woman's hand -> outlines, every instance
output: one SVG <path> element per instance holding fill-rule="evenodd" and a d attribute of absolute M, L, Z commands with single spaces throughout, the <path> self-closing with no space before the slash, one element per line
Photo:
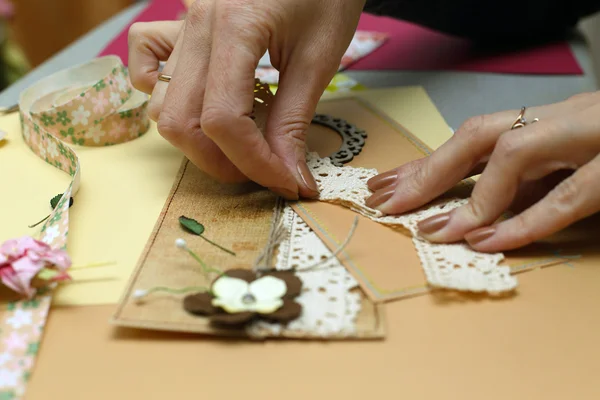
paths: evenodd
<path fill-rule="evenodd" d="M 149 107 L 150 117 L 155 120 L 162 136 L 185 153 L 192 162 L 207 173 L 225 182 L 251 180 L 289 198 L 318 196 L 316 184 L 305 163 L 305 136 L 320 97 L 339 67 L 339 62 L 352 38 L 365 0 L 261 0 L 197 0 L 191 6 L 184 22 L 157 22 L 132 25 L 129 36 L 131 80 L 136 88 L 152 95 Z M 271 106 L 264 137 L 250 117 L 253 105 L 255 68 L 268 48 L 272 65 L 280 71 L 279 89 Z M 169 83 L 157 81 L 159 60 L 166 61 L 163 73 L 172 77 Z"/>
<path fill-rule="evenodd" d="M 521 247 L 548 236 L 600 210 L 600 92 L 578 95 L 560 103 L 526 109 L 525 117 L 529 124 L 517 129 L 510 130 L 519 113 L 519 109 L 473 118 L 460 127 L 452 138 L 430 156 L 407 164 L 371 179 L 369 186 L 375 193 L 366 204 L 388 214 L 403 213 L 424 205 L 445 192 L 466 177 L 481 173 L 468 204 L 450 212 L 422 221 L 419 227 L 422 236 L 433 242 L 453 242 L 465 239 L 476 250 L 486 252 L 504 251 Z M 505 221 L 494 224 L 506 210 L 515 210 L 517 215 Z M 531 123 L 537 117 L 539 122 Z"/>

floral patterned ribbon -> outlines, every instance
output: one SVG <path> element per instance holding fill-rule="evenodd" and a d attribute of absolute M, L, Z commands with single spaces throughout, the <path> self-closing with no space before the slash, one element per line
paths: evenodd
<path fill-rule="evenodd" d="M 68 145 L 91 146 L 107 146 L 127 142 L 144 134 L 150 128 L 147 113 L 148 96 L 134 89 L 130 82 L 126 68 L 118 57 L 107 56 L 56 73 L 41 80 L 21 93 L 19 104 L 23 139 L 35 154 L 46 162 L 63 171 L 69 173 L 72 179 L 57 206 L 41 228 L 39 239 L 54 248 L 66 249 L 69 223 L 69 199 L 77 193 L 80 180 L 80 165 L 76 152 Z M 32 369 L 51 301 L 51 291 L 45 291 L 30 300 L 10 302 L 0 313 L 0 400 L 21 398 L 24 394 L 27 380 Z"/>

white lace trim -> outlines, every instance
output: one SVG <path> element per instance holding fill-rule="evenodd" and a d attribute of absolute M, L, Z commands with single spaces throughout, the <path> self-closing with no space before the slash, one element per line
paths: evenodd
<path fill-rule="evenodd" d="M 329 158 L 321 158 L 315 153 L 310 153 L 307 158 L 308 164 L 315 177 L 321 193 L 320 200 L 344 205 L 354 211 L 383 224 L 394 226 L 402 226 L 410 231 L 428 283 L 434 287 L 466 291 L 497 293 L 513 290 L 517 285 L 517 279 L 510 275 L 510 267 L 499 265 L 504 258 L 502 253 L 490 254 L 477 252 L 464 244 L 437 244 L 431 243 L 418 236 L 417 223 L 434 215 L 449 211 L 466 203 L 465 199 L 456 199 L 440 201 L 418 211 L 398 216 L 385 216 L 380 212 L 366 206 L 365 201 L 371 194 L 366 182 L 378 173 L 375 169 L 357 168 L 347 166 L 341 167 L 334 166 Z"/>
<path fill-rule="evenodd" d="M 303 306 L 302 316 L 285 326 L 259 321 L 249 328 L 249 333 L 258 336 L 270 335 L 280 336 L 284 330 L 288 335 L 328 337 L 333 336 L 351 336 L 356 333 L 355 322 L 361 307 L 361 298 L 359 293 L 349 291 L 358 286 L 356 281 L 338 260 L 334 258 L 315 269 L 301 271 L 321 260 L 331 257 L 332 253 L 316 234 L 308 226 L 290 207 L 286 206 L 283 212 L 284 225 L 289 234 L 284 242 L 280 244 L 276 262 L 276 269 L 280 270 L 297 269 L 296 275 L 303 281 L 303 293 L 295 300 Z"/>

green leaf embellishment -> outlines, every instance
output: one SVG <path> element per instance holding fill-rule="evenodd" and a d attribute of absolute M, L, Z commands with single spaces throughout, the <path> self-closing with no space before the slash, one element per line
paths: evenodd
<path fill-rule="evenodd" d="M 61 199 L 63 195 L 62 193 L 53 197 L 50 201 L 50 203 L 52 210 L 56 209 L 58 206 L 62 206 L 66 200 L 63 200 L 63 202 L 60 202 Z M 51 216 L 49 215 L 45 217 L 45 218 L 38 222 L 32 225 L 29 225 L 29 228 L 33 228 L 37 226 L 48 219 Z M 74 201 L 73 197 L 69 197 L 69 208 L 73 206 Z"/>
<path fill-rule="evenodd" d="M 54 196 L 50 201 L 51 208 L 54 209 L 57 207 L 58 203 L 60 200 L 62 196 L 62 194 L 57 194 L 59 195 Z"/>
<path fill-rule="evenodd" d="M 201 237 L 203 239 L 214 246 L 231 255 L 236 256 L 236 253 L 223 247 L 212 241 L 203 236 L 205 229 L 204 225 L 193 219 L 185 216 L 180 216 L 179 219 L 180 225 L 186 230 L 191 233 Z"/>
<path fill-rule="evenodd" d="M 205 229 L 204 225 L 193 219 L 184 216 L 180 216 L 179 219 L 180 224 L 185 228 L 195 234 L 200 236 L 204 233 Z"/>
<path fill-rule="evenodd" d="M 59 194 L 55 196 L 50 200 L 50 204 L 53 210 L 57 208 L 57 206 L 61 206 L 62 207 L 66 201 L 66 200 L 62 199 L 64 200 L 61 202 L 60 201 L 63 195 L 64 194 Z M 73 197 L 69 197 L 69 208 L 73 206 L 74 201 Z"/>

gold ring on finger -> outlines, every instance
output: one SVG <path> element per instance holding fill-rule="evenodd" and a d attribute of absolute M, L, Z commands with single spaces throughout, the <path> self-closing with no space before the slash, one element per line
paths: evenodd
<path fill-rule="evenodd" d="M 523 106 L 517 118 L 513 124 L 512 123 L 511 130 L 512 130 L 526 126 L 528 123 L 525 117 L 526 108 L 527 107 Z M 538 122 L 540 118 L 536 118 L 534 119 L 533 119 L 532 123 Z"/>
<path fill-rule="evenodd" d="M 158 79 L 159 81 L 168 82 L 166 83 L 170 82 L 172 76 L 160 73 L 158 76 Z"/>

